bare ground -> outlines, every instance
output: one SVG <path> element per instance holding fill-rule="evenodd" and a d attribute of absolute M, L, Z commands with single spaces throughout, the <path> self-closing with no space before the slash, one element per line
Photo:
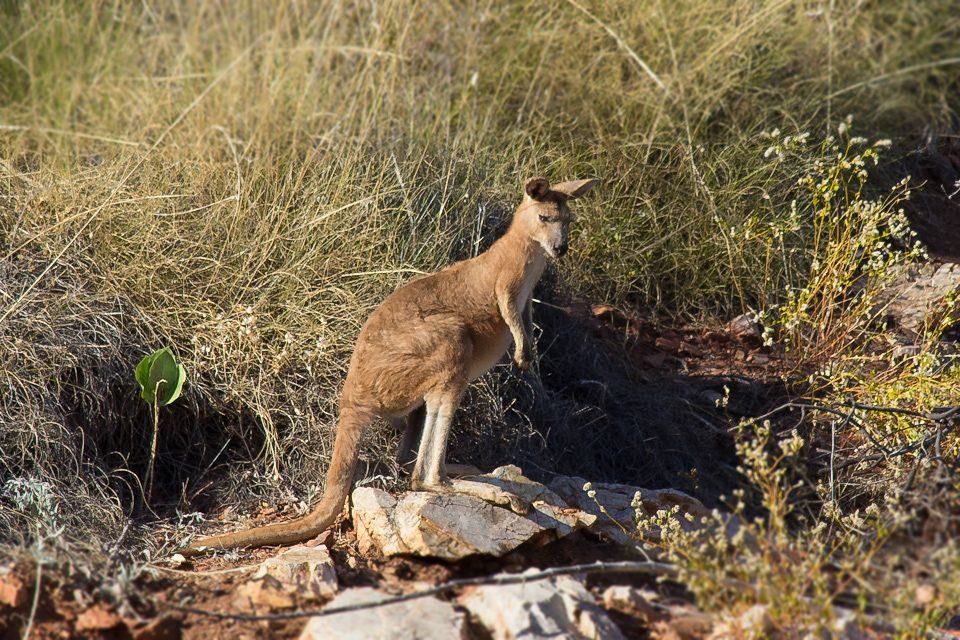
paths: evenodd
<path fill-rule="evenodd" d="M 95 579 L 72 572 L 69 566 L 43 568 L 38 602 L 32 603 L 37 570 L 29 558 L 23 557 L 3 580 L 0 596 L 0 624 L 5 638 L 20 638 L 31 617 L 33 638 L 64 638 L 77 637 L 152 640 L 171 638 L 297 638 L 305 620 L 247 621 L 217 618 L 176 610 L 174 604 L 224 613 L 270 613 L 318 607 L 321 603 L 294 598 L 254 612 L 237 602 L 236 591 L 260 562 L 274 554 L 276 549 L 257 549 L 229 557 L 203 557 L 175 568 L 161 561 L 127 584 L 122 594 L 105 592 Z M 762 409 L 781 393 L 788 368 L 779 353 L 732 337 L 723 327 L 687 326 L 667 329 L 639 316 L 609 307 L 574 304 L 563 310 L 594 335 L 626 348 L 641 378 L 662 386 L 672 397 L 682 387 L 681 397 L 694 400 L 693 411 L 705 421 L 725 394 L 724 387 L 733 388 L 725 413 L 749 415 Z M 334 532 L 319 537 L 331 550 L 341 587 L 374 586 L 392 593 L 405 593 L 454 579 L 589 562 L 623 559 L 629 552 L 583 533 L 541 548 L 524 548 L 501 559 L 479 558 L 452 563 L 414 558 L 377 559 L 360 555 L 349 519 L 343 519 Z M 659 589 L 666 602 L 690 604 L 689 596 L 676 584 L 658 584 L 650 576 L 622 577 L 588 579 L 587 583 L 599 600 L 602 588 L 614 582 Z M 609 613 L 629 638 L 649 638 L 650 629 L 641 619 L 618 610 Z M 259 525 L 283 519 L 294 510 L 290 504 L 262 504 L 251 523 Z M 234 509 L 228 506 L 218 517 L 228 521 L 237 517 Z M 709 435 L 719 441 L 730 436 L 719 431 L 719 424 Z M 688 475 L 685 488 L 696 491 L 697 479 Z"/>

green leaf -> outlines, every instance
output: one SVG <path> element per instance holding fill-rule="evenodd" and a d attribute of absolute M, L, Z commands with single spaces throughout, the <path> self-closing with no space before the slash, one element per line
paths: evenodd
<path fill-rule="evenodd" d="M 150 404 L 168 405 L 180 396 L 186 376 L 185 368 L 177 363 L 174 355 L 170 347 L 165 347 L 144 358 L 137 367 L 135 371 L 136 378 L 141 387 L 141 397 Z"/>
<path fill-rule="evenodd" d="M 149 374 L 153 360 L 156 354 L 155 352 L 144 357 L 137 366 L 135 370 L 135 377 L 141 388 L 141 398 L 149 404 L 155 403 L 155 387 L 149 385 Z"/>
<path fill-rule="evenodd" d="M 173 402 L 180 396 L 186 377 L 186 371 L 184 367 L 178 364 L 177 367 L 177 376 L 174 382 L 169 387 L 169 392 L 166 398 L 160 403 L 163 405 L 167 405 Z"/>

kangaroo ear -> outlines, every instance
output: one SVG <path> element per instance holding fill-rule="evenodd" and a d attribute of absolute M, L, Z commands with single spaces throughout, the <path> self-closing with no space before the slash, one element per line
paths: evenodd
<path fill-rule="evenodd" d="M 583 180 L 562 182 L 549 188 L 564 195 L 569 199 L 574 199 L 583 196 L 593 188 L 598 181 L 594 179 L 587 179 Z"/>
<path fill-rule="evenodd" d="M 550 185 L 548 179 L 541 177 L 529 178 L 525 184 L 525 192 L 527 195 L 535 200 L 540 200 L 550 191 Z"/>

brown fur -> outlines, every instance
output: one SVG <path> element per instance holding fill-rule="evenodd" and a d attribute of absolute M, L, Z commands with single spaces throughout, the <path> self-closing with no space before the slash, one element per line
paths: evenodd
<path fill-rule="evenodd" d="M 411 481 L 413 487 L 442 491 L 446 481 L 443 462 L 450 423 L 467 385 L 497 363 L 513 339 L 515 346 L 513 361 L 523 370 L 532 364 L 530 296 L 543 271 L 547 256 L 558 257 L 566 251 L 571 214 L 565 202 L 591 190 L 594 180 L 567 182 L 552 186 L 542 177 L 527 181 L 524 198 L 513 217 L 509 231 L 482 254 L 406 284 L 387 297 L 370 316 L 359 334 L 340 399 L 340 415 L 324 496 L 311 513 L 297 520 L 197 540 L 185 551 L 295 543 L 310 539 L 329 527 L 342 510 L 352 484 L 361 433 L 376 415 L 390 419 L 402 418 L 426 404 L 426 415 Z"/>

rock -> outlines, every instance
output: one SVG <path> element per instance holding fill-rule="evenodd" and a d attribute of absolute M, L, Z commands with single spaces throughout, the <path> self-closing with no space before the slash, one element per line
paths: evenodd
<path fill-rule="evenodd" d="M 766 605 L 756 604 L 740 615 L 739 620 L 741 628 L 744 632 L 757 636 L 769 634 L 772 630 L 773 624 Z"/>
<path fill-rule="evenodd" d="M 454 490 L 459 493 L 466 493 L 490 502 L 509 505 L 514 512 L 525 514 L 527 518 L 547 529 L 554 531 L 557 537 L 563 537 L 581 526 L 593 524 L 596 517 L 571 506 L 546 486 L 523 476 L 520 468 L 514 465 L 505 465 L 496 469 L 490 473 L 477 476 L 469 480 L 458 479 L 453 481 Z"/>
<path fill-rule="evenodd" d="M 726 328 L 729 335 L 746 346 L 751 347 L 759 347 L 763 342 L 763 338 L 762 329 L 760 325 L 752 315 L 745 313 L 734 318 L 727 323 Z"/>
<path fill-rule="evenodd" d="M 189 564 L 189 563 L 185 556 L 179 553 L 175 553 L 164 561 L 172 568 L 181 568 Z"/>
<path fill-rule="evenodd" d="M 935 586 L 930 584 L 923 584 L 917 586 L 915 590 L 915 603 L 920 607 L 927 607 L 935 602 L 937 595 L 937 590 Z"/>
<path fill-rule="evenodd" d="M 651 638 L 659 640 L 701 640 L 710 634 L 714 626 L 714 621 L 712 617 L 696 609 L 685 607 L 672 607 L 670 619 L 657 622 L 652 626 Z"/>
<path fill-rule="evenodd" d="M 666 361 L 667 355 L 661 351 L 653 354 L 642 356 L 641 358 L 643 362 L 652 367 L 658 369 L 662 367 Z"/>
<path fill-rule="evenodd" d="M 332 538 L 333 534 L 331 529 L 327 529 L 320 534 L 314 538 L 304 543 L 305 546 L 310 547 L 314 547 L 323 545 L 325 546 Z"/>
<path fill-rule="evenodd" d="M 29 595 L 27 586 L 21 578 L 14 573 L 10 567 L 4 567 L 0 569 L 0 606 L 10 607 L 15 609 L 24 605 L 27 601 Z"/>
<path fill-rule="evenodd" d="M 275 556 L 264 561 L 251 578 L 258 581 L 266 576 L 276 579 L 288 593 L 295 593 L 298 597 L 315 599 L 332 597 L 338 590 L 337 576 L 333 562 L 325 546 L 308 547 L 302 544 L 287 549 Z"/>
<path fill-rule="evenodd" d="M 360 550 L 364 553 L 375 551 L 385 556 L 405 554 L 454 560 L 474 555 L 502 556 L 528 541 L 547 541 L 566 535 L 575 529 L 593 522 L 594 516 L 568 506 L 560 497 L 543 485 L 524 478 L 518 468 L 509 466 L 471 479 L 453 481 L 453 491 L 448 493 L 408 492 L 396 498 L 378 488 L 360 487 L 353 492 L 353 518 Z M 510 510 L 494 505 L 490 501 L 510 505 Z M 523 516 L 514 511 L 527 511 Z"/>
<path fill-rule="evenodd" d="M 234 594 L 233 600 L 236 607 L 242 610 L 267 610 L 291 608 L 294 604 L 294 598 L 277 579 L 268 576 L 260 579 L 248 581 L 237 588 Z"/>
<path fill-rule="evenodd" d="M 723 407 L 724 394 L 712 389 L 707 389 L 699 394 L 700 399 L 710 406 L 713 407 Z"/>
<path fill-rule="evenodd" d="M 494 640 L 531 640 L 548 637 L 555 639 L 572 639 L 588 638 L 618 640 L 624 637 L 618 628 L 595 602 L 583 584 L 569 576 L 559 576 L 519 584 L 503 585 L 485 585 L 468 592 L 458 600 L 477 621 L 487 629 Z M 536 574 L 535 568 L 528 571 Z"/>
<path fill-rule="evenodd" d="M 75 630 L 79 632 L 91 632 L 104 631 L 115 627 L 121 624 L 121 619 L 117 614 L 103 606 L 98 604 L 86 610 L 78 615 L 75 624 Z"/>
<path fill-rule="evenodd" d="M 722 343 L 727 341 L 730 336 L 726 333 L 719 331 L 713 330 L 709 330 L 704 333 L 703 337 L 705 341 L 712 343 Z"/>
<path fill-rule="evenodd" d="M 901 271 L 877 297 L 877 311 L 883 314 L 898 330 L 906 343 L 911 343 L 924 330 L 928 317 L 946 297 L 960 286 L 960 265 L 950 263 L 939 265 L 927 263 L 918 266 L 914 265 L 903 267 Z"/>
<path fill-rule="evenodd" d="M 361 551 L 366 553 L 374 549 L 387 556 L 405 554 L 453 560 L 480 554 L 499 556 L 510 551 L 544 531 L 543 527 L 506 509 L 494 506 L 478 498 L 463 495 L 416 492 L 406 493 L 391 506 L 389 495 L 363 495 L 370 492 L 386 494 L 378 489 L 363 487 L 354 491 L 354 522 Z M 373 512 L 372 516 L 362 508 L 371 503 L 381 505 L 382 509 Z"/>
<path fill-rule="evenodd" d="M 464 616 L 450 604 L 433 597 L 423 597 L 399 603 L 311 618 L 299 637 L 300 640 L 392 640 L 396 638 L 415 638 L 419 640 L 453 640 L 466 638 L 466 626 Z M 369 587 L 345 590 L 328 604 L 327 608 L 375 602 L 385 599 L 389 595 Z"/>
<path fill-rule="evenodd" d="M 615 585 L 607 588 L 602 595 L 604 608 L 621 612 L 639 619 L 648 624 L 661 618 L 652 603 L 660 598 L 655 592 L 638 589 L 634 587 L 625 585 Z"/>
<path fill-rule="evenodd" d="M 844 640 L 866 640 L 874 635 L 866 631 L 857 621 L 857 617 L 856 613 L 849 609 L 837 608 L 835 612 L 836 616 L 833 627 L 836 634 L 834 637 Z"/>
<path fill-rule="evenodd" d="M 591 483 L 591 488 L 597 492 L 592 499 L 583 488 L 587 481 L 582 478 L 571 476 L 557 476 L 548 486 L 565 501 L 585 512 L 593 514 L 598 517 L 590 529 L 620 544 L 629 544 L 637 542 L 630 534 L 636 530 L 636 512 L 632 505 L 635 494 L 639 491 L 643 510 L 649 516 L 660 510 L 668 510 L 680 505 L 680 523 L 686 530 L 698 527 L 701 519 L 710 515 L 709 510 L 696 499 L 680 491 L 671 489 L 650 490 L 622 484 L 606 483 Z M 659 533 L 647 531 L 646 536 L 657 540 Z M 695 522 L 688 521 L 682 514 L 690 514 Z M 601 513 L 599 504 L 606 509 L 606 514 Z"/>
<path fill-rule="evenodd" d="M 654 344 L 657 348 L 674 354 L 680 350 L 682 343 L 681 339 L 673 339 L 666 337 L 657 337 Z"/>
<path fill-rule="evenodd" d="M 684 341 L 682 341 L 678 348 L 678 353 L 685 356 L 698 358 L 703 356 L 703 351 L 699 347 L 692 343 Z"/>
<path fill-rule="evenodd" d="M 182 636 L 182 621 L 176 614 L 164 614 L 155 618 L 142 627 L 133 630 L 132 633 L 134 640 L 179 640 Z"/>
<path fill-rule="evenodd" d="M 366 555 L 373 551 L 388 557 L 409 552 L 406 546 L 400 538 L 393 520 L 398 500 L 385 491 L 371 487 L 358 487 L 353 491 L 351 501 L 351 513 L 360 552 Z"/>
<path fill-rule="evenodd" d="M 769 637 L 773 631 L 773 622 L 769 614 L 767 605 L 757 604 L 749 608 L 737 617 L 723 622 L 716 626 L 710 636 L 710 640 L 730 640 L 737 639 L 762 640 Z"/>

